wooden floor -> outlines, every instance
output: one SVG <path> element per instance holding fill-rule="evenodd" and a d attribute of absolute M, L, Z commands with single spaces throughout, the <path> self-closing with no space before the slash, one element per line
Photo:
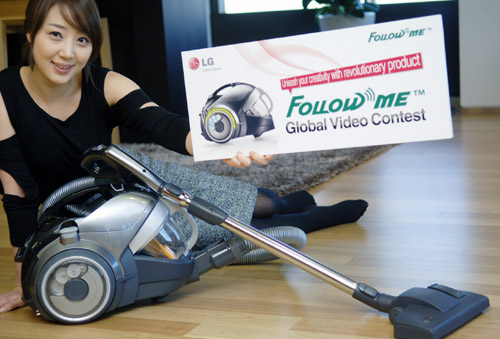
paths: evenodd
<path fill-rule="evenodd" d="M 436 282 L 460 289 L 477 292 L 489 296 L 491 306 L 486 312 L 452 334 L 448 338 L 499 338 L 500 328 L 500 110 L 493 114 L 463 112 L 454 115 L 455 137 L 451 140 L 406 144 L 395 147 L 387 152 L 315 189 L 313 193 L 320 204 L 328 204 L 351 198 L 363 198 L 370 202 L 370 207 L 359 222 L 317 232 L 309 235 L 305 252 L 354 280 L 368 283 L 382 292 L 397 295 L 413 287 L 425 287 Z M 67 326 L 49 323 L 37 317 L 31 309 L 25 308 L 0 316 L 0 337 L 63 338 L 338 338 L 391 338 L 394 330 L 386 315 L 373 310 L 344 293 L 291 265 L 279 262 L 252 266 L 232 266 L 205 274 L 200 281 L 183 288 L 160 303 L 147 303 L 124 309 L 93 323 L 75 326 Z M 6 291 L 12 286 L 13 278 L 5 218 L 3 212 L 0 227 L 0 291 Z"/>

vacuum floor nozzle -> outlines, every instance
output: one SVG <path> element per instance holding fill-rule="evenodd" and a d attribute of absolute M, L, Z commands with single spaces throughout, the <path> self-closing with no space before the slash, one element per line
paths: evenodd
<path fill-rule="evenodd" d="M 441 338 L 457 329 L 480 314 L 489 307 L 489 300 L 486 296 L 471 292 L 456 290 L 452 288 L 438 284 L 434 284 L 426 288 L 413 288 L 403 293 L 393 302 L 389 317 L 394 326 L 394 336 L 397 338 L 415 338 L 430 339 Z"/>

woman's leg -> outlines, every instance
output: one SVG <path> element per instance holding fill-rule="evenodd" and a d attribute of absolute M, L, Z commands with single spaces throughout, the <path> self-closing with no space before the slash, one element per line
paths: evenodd
<path fill-rule="evenodd" d="M 266 188 L 258 188 L 258 193 L 255 208 L 253 213 L 253 217 L 262 218 L 267 218 L 277 214 L 286 214 L 302 212 L 306 209 L 316 205 L 314 198 L 311 194 L 304 190 L 300 190 L 292 193 L 281 198 L 274 192 Z"/>
<path fill-rule="evenodd" d="M 254 210 L 257 193 L 257 188 L 248 184 L 225 177 L 212 175 L 206 172 L 155 159 L 136 152 L 129 151 L 132 156 L 149 168 L 161 177 L 167 182 L 174 184 L 193 195 L 209 202 L 222 209 L 231 216 L 249 225 Z M 211 225 L 206 222 L 199 219 L 195 218 L 199 231 L 198 241 L 193 249 L 198 250 L 205 248 L 207 246 L 229 238 L 235 235 L 221 226 Z M 191 233 L 191 227 L 186 218 L 180 213 L 175 213 L 172 218 L 187 238 Z"/>
<path fill-rule="evenodd" d="M 361 200 L 343 202 L 329 207 L 317 207 L 313 198 L 307 191 L 298 191 L 280 199 L 274 192 L 267 189 L 258 189 L 253 186 L 227 178 L 216 176 L 197 170 L 190 169 L 174 164 L 156 160 L 131 151 L 133 156 L 166 180 L 175 184 L 194 195 L 204 199 L 225 210 L 228 214 L 245 223 L 261 229 L 276 226 L 295 226 L 301 228 L 307 233 L 317 229 L 355 221 L 363 214 L 368 204 Z M 200 235 L 196 250 L 218 241 L 232 237 L 232 233 L 222 227 L 210 225 L 203 221 L 197 219 Z M 190 227 L 186 220 L 177 213 L 174 218 L 181 228 L 190 234 Z"/>
<path fill-rule="evenodd" d="M 364 213 L 369 204 L 365 200 L 347 200 L 331 206 L 316 206 L 313 197 L 305 191 L 299 191 L 280 199 L 273 191 L 259 188 L 257 198 L 256 206 L 251 223 L 254 227 L 261 229 L 277 226 L 295 226 L 307 233 L 324 228 L 357 221 Z"/>

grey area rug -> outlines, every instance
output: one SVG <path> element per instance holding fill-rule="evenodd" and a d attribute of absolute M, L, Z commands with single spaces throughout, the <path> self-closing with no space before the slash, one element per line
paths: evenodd
<path fill-rule="evenodd" d="M 301 189 L 309 189 L 328 181 L 337 175 L 365 162 L 371 158 L 389 150 L 393 145 L 363 147 L 321 151 L 275 155 L 273 160 L 266 166 L 255 164 L 248 168 L 243 169 L 233 168 L 220 161 L 214 161 L 194 162 L 192 157 L 182 155 L 166 150 L 160 146 L 153 144 L 125 143 L 121 146 L 152 157 L 156 159 L 173 162 L 186 167 L 195 168 L 203 170 L 216 175 L 226 176 L 260 187 L 269 188 L 281 196 L 288 194 Z"/>

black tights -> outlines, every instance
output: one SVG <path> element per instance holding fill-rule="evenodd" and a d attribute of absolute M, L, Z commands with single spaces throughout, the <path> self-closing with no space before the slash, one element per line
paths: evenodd
<path fill-rule="evenodd" d="M 255 228 L 262 229 L 275 226 L 295 226 L 307 233 L 327 227 L 354 222 L 358 220 L 363 214 L 368 206 L 367 202 L 363 200 L 346 200 L 330 206 L 316 206 L 314 199 L 306 190 L 298 191 L 281 198 L 271 190 L 259 188 L 256 205 L 251 223 Z"/>

